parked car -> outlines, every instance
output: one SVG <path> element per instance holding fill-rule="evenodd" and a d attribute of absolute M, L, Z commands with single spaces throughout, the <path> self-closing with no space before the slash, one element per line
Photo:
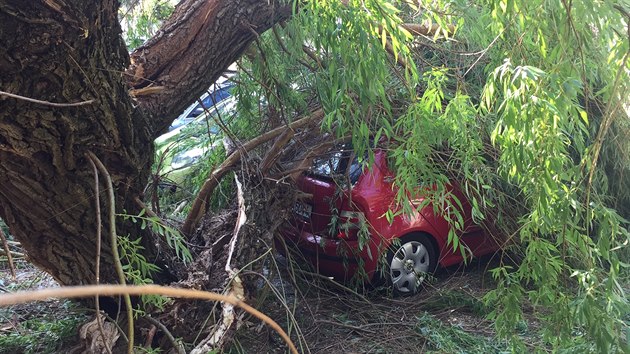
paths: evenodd
<path fill-rule="evenodd" d="M 195 102 L 191 105 L 177 118 L 173 122 L 169 127 L 169 132 L 186 125 L 194 120 L 206 110 L 210 110 L 221 101 L 231 96 L 231 90 L 234 86 L 233 83 L 226 81 L 226 82 L 215 84 Z"/>
<path fill-rule="evenodd" d="M 207 154 L 221 144 L 220 130 L 214 121 L 213 115 L 219 114 L 224 118 L 232 114 L 236 106 L 236 99 L 228 98 L 214 105 L 187 125 L 182 126 L 162 135 L 155 140 L 157 156 L 156 160 L 161 161 L 161 167 L 159 173 L 166 182 L 161 185 L 175 189 L 191 171 L 190 169 Z"/>
<path fill-rule="evenodd" d="M 368 280 L 374 282 L 378 279 L 385 279 L 397 294 L 413 294 L 420 290 L 427 274 L 434 272 L 438 266 L 445 267 L 463 262 L 464 258 L 447 240 L 451 227 L 444 216 L 435 214 L 432 204 L 422 205 L 424 198 L 421 191 L 427 191 L 430 186 L 419 186 L 417 195 L 411 202 L 419 211 L 411 215 L 404 213 L 394 213 L 390 223 L 385 216 L 388 210 L 400 211 L 395 200 L 397 191 L 393 186 L 394 174 L 388 167 L 385 151 L 376 149 L 374 163 L 370 169 L 363 169 L 348 144 L 339 147 L 328 155 L 315 161 L 311 169 L 298 178 L 297 185 L 306 197 L 296 203 L 288 225 L 281 230 L 284 240 L 298 249 L 319 273 L 342 280 L 349 280 L 361 267 L 367 274 Z M 459 238 L 472 255 L 478 257 L 496 251 L 499 246 L 476 225 L 472 221 L 470 204 L 457 187 L 449 186 L 448 191 L 461 202 L 465 231 Z"/>

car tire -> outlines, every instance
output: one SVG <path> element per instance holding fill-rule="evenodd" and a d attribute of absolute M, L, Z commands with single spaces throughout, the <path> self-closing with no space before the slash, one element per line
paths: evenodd
<path fill-rule="evenodd" d="M 425 234 L 413 234 L 402 237 L 398 241 L 400 242 L 393 242 L 389 248 L 385 266 L 385 276 L 389 285 L 392 287 L 394 295 L 403 296 L 416 294 L 423 289 L 426 284 L 428 276 L 435 272 L 437 265 L 437 253 L 429 235 Z"/>

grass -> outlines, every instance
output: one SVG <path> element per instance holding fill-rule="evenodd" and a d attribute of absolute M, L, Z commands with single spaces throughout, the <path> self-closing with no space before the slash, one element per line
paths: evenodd
<path fill-rule="evenodd" d="M 72 302 L 64 302 L 58 307 L 53 309 L 43 304 L 31 304 L 28 312 L 39 312 L 33 315 L 29 314 L 27 319 L 20 318 L 19 312 L 9 308 L 0 310 L 0 321 L 3 325 L 3 331 L 0 335 L 0 353 L 56 353 L 72 344 L 77 340 L 77 327 L 86 320 L 87 316 L 74 310 Z"/>
<path fill-rule="evenodd" d="M 78 308 L 75 302 L 64 300 L 51 300 L 43 302 L 35 302 L 0 308 L 0 354 L 9 353 L 65 353 L 70 346 L 76 344 L 78 336 L 78 327 L 86 321 L 90 314 L 86 314 L 86 310 Z M 59 286 L 50 276 L 38 270 L 28 263 L 21 261 L 16 263 L 17 273 L 17 279 L 12 280 L 4 262 L 0 262 L 0 292 L 13 292 L 53 287 Z"/>
<path fill-rule="evenodd" d="M 444 309 L 456 309 L 459 311 L 467 312 L 479 317 L 485 317 L 490 313 L 491 309 L 479 298 L 475 297 L 475 295 L 461 291 L 447 289 L 442 291 L 438 290 L 435 295 L 426 300 L 424 307 L 427 311 L 438 311 Z"/>
<path fill-rule="evenodd" d="M 427 342 L 423 352 L 428 353 L 500 353 L 509 352 L 506 346 L 497 343 L 493 343 L 490 339 L 482 336 L 466 332 L 462 329 L 455 326 L 442 324 L 442 321 L 424 311 L 418 318 L 416 330 L 426 338 Z"/>

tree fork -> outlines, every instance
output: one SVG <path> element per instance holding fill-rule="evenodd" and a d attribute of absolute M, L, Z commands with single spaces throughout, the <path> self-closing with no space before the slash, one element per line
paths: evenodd
<path fill-rule="evenodd" d="M 0 88 L 11 95 L 0 95 L 0 217 L 5 220 L 12 233 L 21 243 L 31 261 L 64 285 L 95 283 L 96 231 L 93 180 L 85 154 L 89 150 L 97 154 L 111 175 L 117 207 L 131 214 L 140 211 L 133 198 L 142 196 L 153 159 L 153 141 L 170 122 L 175 114 L 189 104 L 238 57 L 257 33 L 262 33 L 277 21 L 290 15 L 290 8 L 273 1 L 243 0 L 184 0 L 159 34 L 133 53 L 132 61 L 122 40 L 118 14 L 118 2 L 113 0 L 65 0 L 52 7 L 46 2 L 3 0 L 0 9 Z M 119 234 L 142 238 L 146 258 L 161 264 L 174 262 L 168 255 L 158 252 L 150 234 L 132 223 L 116 220 Z M 116 282 L 111 243 L 104 238 L 102 248 L 102 283 Z M 14 95 L 50 103 L 54 106 L 14 98 Z M 160 282 L 175 280 L 164 273 L 154 280 Z M 145 89 L 145 95 L 131 96 L 130 90 Z M 90 102 L 77 106 L 66 105 L 74 102 Z"/>

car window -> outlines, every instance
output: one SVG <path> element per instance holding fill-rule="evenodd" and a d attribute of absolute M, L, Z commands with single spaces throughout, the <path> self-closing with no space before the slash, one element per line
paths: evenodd
<path fill-rule="evenodd" d="M 314 176 L 331 180 L 334 179 L 345 178 L 347 171 L 351 184 L 356 183 L 361 175 L 362 169 L 361 163 L 349 144 L 341 144 L 334 149 L 323 156 L 315 159 L 311 168 L 308 173 Z"/>
<path fill-rule="evenodd" d="M 201 104 L 197 104 L 194 108 L 190 113 L 187 118 L 194 118 L 198 116 L 204 112 L 204 109 Z M 205 104 L 204 105 L 205 107 Z"/>

